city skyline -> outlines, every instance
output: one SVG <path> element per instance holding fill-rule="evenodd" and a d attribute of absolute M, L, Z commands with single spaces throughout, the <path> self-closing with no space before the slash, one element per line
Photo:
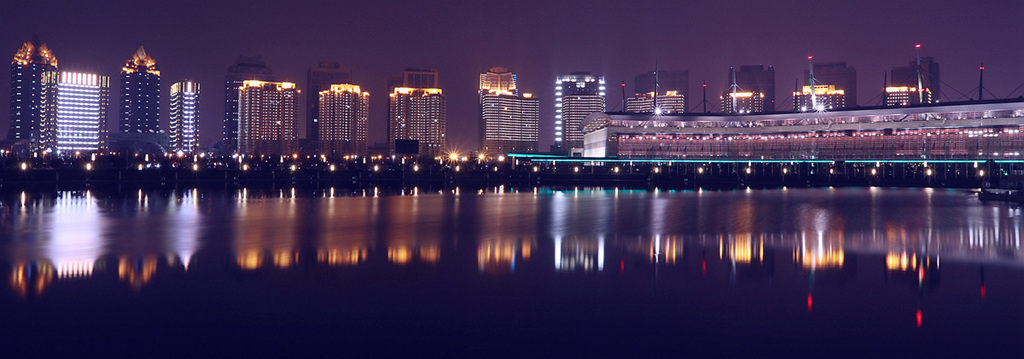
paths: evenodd
<path fill-rule="evenodd" d="M 479 74 L 494 65 L 514 68 L 523 78 L 519 87 L 533 90 L 540 99 L 540 149 L 546 149 L 553 141 L 554 100 L 545 90 L 556 75 L 585 68 L 617 85 L 655 67 L 688 70 L 690 75 L 689 110 L 699 111 L 701 82 L 708 81 L 713 110 L 722 90 L 721 75 L 728 66 L 744 64 L 772 65 L 778 71 L 776 82 L 777 110 L 789 109 L 789 83 L 802 78 L 807 54 L 825 62 L 842 61 L 858 69 L 859 105 L 880 104 L 883 75 L 914 58 L 914 43 L 922 43 L 922 57 L 930 56 L 943 65 L 943 83 L 975 98 L 979 64 L 986 64 L 986 99 L 1020 95 L 1019 83 L 1024 82 L 1023 48 L 1003 45 L 1022 34 L 1005 8 L 1018 5 L 1010 2 L 970 5 L 950 2 L 893 4 L 882 2 L 769 9 L 767 5 L 753 5 L 731 15 L 738 27 L 710 35 L 700 29 L 714 28 L 716 15 L 725 13 L 729 7 L 719 4 L 681 4 L 622 7 L 588 3 L 593 20 L 604 25 L 593 31 L 572 30 L 552 19 L 582 6 L 572 2 L 554 4 L 525 2 L 517 5 L 500 5 L 498 10 L 517 15 L 501 21 L 499 33 L 481 34 L 471 28 L 482 24 L 472 16 L 484 11 L 485 5 L 455 3 L 398 7 L 388 4 L 359 4 L 348 9 L 343 21 L 304 21 L 302 15 L 319 19 L 336 12 L 328 6 L 323 15 L 310 13 L 308 6 L 254 5 L 251 19 L 213 26 L 236 6 L 229 3 L 190 6 L 146 5 L 147 11 L 167 14 L 167 18 L 115 21 L 128 11 L 139 11 L 141 6 L 96 6 L 37 3 L 6 4 L 0 48 L 12 54 L 36 32 L 61 61 L 61 69 L 115 76 L 126 50 L 142 45 L 159 57 L 162 75 L 171 79 L 188 78 L 212 84 L 223 82 L 225 70 L 240 55 L 259 55 L 281 80 L 302 83 L 308 69 L 323 61 L 339 62 L 368 93 L 384 95 L 387 75 L 410 66 L 436 68 L 446 75 L 440 84 L 449 99 L 449 142 L 453 148 L 467 150 L 479 147 L 476 88 Z M 203 147 L 221 139 L 220 87 L 215 86 L 203 92 Z M 386 96 L 370 96 L 370 144 L 384 142 L 386 131 Z M 938 17 L 985 21 L 991 27 L 1008 30 L 995 36 L 984 29 L 936 29 L 926 19 Z M 834 24 L 815 35 L 800 34 L 787 20 L 809 17 L 835 19 Z M 643 31 L 654 35 L 626 40 L 618 30 L 631 27 L 652 30 L 678 23 L 687 25 L 676 31 Z M 182 17 L 201 25 L 182 29 L 180 34 L 163 34 L 162 28 L 176 22 Z M 331 31 L 377 33 L 374 37 L 331 40 Z M 941 101 L 955 100 L 962 95 L 944 88 Z M 395 17 L 376 25 L 370 20 L 387 11 Z M 161 107 L 161 129 L 168 130 L 166 102 Z M 758 28 L 770 30 L 740 38 L 735 34 Z M 608 109 L 618 106 L 616 93 L 608 93 Z M 264 29 L 254 19 L 276 20 Z M 102 34 L 126 34 L 101 42 Z M 298 40 L 288 35 L 298 32 L 311 35 Z M 507 41 L 488 43 L 482 40 L 497 36 Z M 0 131 L 7 132 L 9 121 L 0 121 Z M 210 31 L 222 31 L 224 36 L 203 36 Z M 463 43 L 483 44 L 477 51 Z M 900 16 L 909 12 L 922 14 L 911 18 Z M 284 23 L 301 23 L 294 31 Z M 0 94 L 9 96 L 10 88 L 4 86 Z M 0 113 L 10 113 L 5 100 Z M 419 34 L 409 35 L 410 29 L 421 29 Z M 122 31 L 128 28 L 142 28 L 137 32 Z M 44 12 L 53 16 L 32 16 Z M 528 29 L 520 34 L 514 28 Z"/>

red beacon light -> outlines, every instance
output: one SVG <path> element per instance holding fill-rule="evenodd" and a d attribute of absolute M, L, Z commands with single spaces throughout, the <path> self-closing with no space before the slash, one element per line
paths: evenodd
<path fill-rule="evenodd" d="M 921 48 L 921 44 L 915 44 L 915 48 L 919 48 L 917 49 Z"/>

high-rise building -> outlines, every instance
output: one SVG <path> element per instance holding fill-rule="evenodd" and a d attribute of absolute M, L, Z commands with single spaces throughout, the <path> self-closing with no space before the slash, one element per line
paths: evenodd
<path fill-rule="evenodd" d="M 200 84 L 192 81 L 184 81 L 173 84 L 170 89 L 170 142 L 172 151 L 194 152 L 199 149 L 199 104 Z"/>
<path fill-rule="evenodd" d="M 815 85 L 812 90 L 812 86 L 803 86 L 801 91 L 793 93 L 794 103 L 794 110 L 803 112 L 810 111 L 817 111 L 837 109 L 846 107 L 846 95 L 844 90 L 836 89 L 836 85 Z"/>
<path fill-rule="evenodd" d="M 481 108 L 479 125 L 481 146 L 481 153 L 493 155 L 504 155 L 510 152 L 525 153 L 538 151 L 539 121 L 539 102 L 532 94 L 526 93 L 519 95 L 517 84 L 517 75 L 502 67 L 491 67 L 488 72 L 481 74 L 479 90 Z"/>
<path fill-rule="evenodd" d="M 320 100 L 317 95 L 322 91 L 329 90 L 333 84 L 349 84 L 352 82 L 351 77 L 351 71 L 346 69 L 342 69 L 339 63 L 335 62 L 320 62 L 317 67 L 312 67 L 308 70 L 307 77 L 308 94 L 306 104 L 306 130 L 304 134 L 307 139 L 314 140 L 319 138 L 320 109 L 319 111 Z"/>
<path fill-rule="evenodd" d="M 245 80 L 239 90 L 238 152 L 251 155 L 262 154 L 287 154 L 295 152 L 297 148 L 296 128 L 299 109 L 298 97 L 299 93 L 294 83 L 288 82 L 270 82 L 254 80 Z"/>
<path fill-rule="evenodd" d="M 140 133 L 151 134 L 160 132 L 159 122 L 160 72 L 154 59 L 140 46 L 136 52 L 127 61 L 122 69 L 120 77 L 120 112 L 118 132 L 123 133 Z"/>
<path fill-rule="evenodd" d="M 764 93 L 744 92 L 725 92 L 721 98 L 721 112 L 726 113 L 735 113 L 739 114 L 756 113 L 763 113 L 766 100 Z"/>
<path fill-rule="evenodd" d="M 425 156 L 437 156 L 443 153 L 446 142 L 446 99 L 438 85 L 438 74 L 436 70 L 406 69 L 402 78 L 402 86 L 398 87 L 396 79 L 388 79 L 388 85 L 391 90 L 389 94 L 389 111 L 388 144 L 392 155 L 396 153 L 396 140 L 418 140 L 418 154 Z"/>
<path fill-rule="evenodd" d="M 626 112 L 641 113 L 668 114 L 676 114 L 686 112 L 685 96 L 675 91 L 665 91 L 661 94 L 658 94 L 656 103 L 654 92 L 635 94 L 633 98 L 628 98 L 626 104 Z"/>
<path fill-rule="evenodd" d="M 42 119 L 43 88 L 42 79 L 44 73 L 57 70 L 57 60 L 51 50 L 35 35 L 30 42 L 24 43 L 22 47 L 14 56 L 11 67 L 11 87 L 10 126 L 7 139 L 14 142 L 24 141 L 33 149 L 38 149 Z"/>
<path fill-rule="evenodd" d="M 233 66 L 228 67 L 228 73 L 225 78 L 225 107 L 223 141 L 223 148 L 229 151 L 238 150 L 239 112 L 239 91 L 245 80 L 270 81 L 275 81 L 272 70 L 268 68 L 259 56 L 250 57 L 241 55 Z"/>
<path fill-rule="evenodd" d="M 510 72 L 506 67 L 492 67 L 486 72 L 480 75 L 479 91 L 481 95 L 487 93 L 509 93 L 515 95 L 519 94 L 517 86 L 517 74 Z"/>
<path fill-rule="evenodd" d="M 834 108 L 853 107 L 858 107 L 857 96 L 857 91 L 856 72 L 855 68 L 851 66 L 847 66 L 846 62 L 822 62 L 813 64 L 814 86 L 821 85 L 832 86 L 834 91 L 841 91 L 844 96 L 844 106 Z M 809 69 L 804 69 L 802 81 L 806 87 L 811 85 L 807 83 L 811 75 Z M 794 106 L 795 109 L 799 110 L 801 106 Z"/>
<path fill-rule="evenodd" d="M 723 112 L 732 113 L 766 113 L 775 112 L 775 72 L 773 66 L 768 66 L 766 70 L 763 65 L 744 65 L 737 70 L 731 67 L 729 73 L 727 89 L 722 96 L 723 102 L 722 106 Z M 736 95 L 736 101 L 732 101 L 734 91 Z M 742 106 L 741 103 L 749 103 L 751 106 Z M 752 106 L 760 102 L 762 106 Z M 739 96 L 747 93 L 751 94 Z M 736 108 L 732 108 L 735 103 Z M 730 102 L 725 103 L 726 99 Z M 752 101 L 743 101 L 747 99 Z"/>
<path fill-rule="evenodd" d="M 660 94 L 664 94 L 670 92 L 674 92 L 676 96 L 685 99 L 689 99 L 689 80 L 688 71 L 682 70 L 656 70 L 635 76 L 634 81 L 634 95 L 642 95 L 656 92 Z M 657 91 L 655 88 L 655 82 L 657 82 Z"/>
<path fill-rule="evenodd" d="M 317 140 L 321 143 L 322 152 L 340 155 L 356 155 L 365 156 L 367 152 L 368 118 L 369 92 L 361 92 L 359 85 L 345 84 L 332 84 L 328 90 L 319 91 L 318 107 L 320 111 L 319 121 L 320 129 Z"/>
<path fill-rule="evenodd" d="M 555 143 L 552 150 L 556 152 L 570 152 L 574 149 L 582 149 L 584 133 L 581 128 L 583 120 L 592 113 L 606 111 L 605 81 L 603 76 L 596 76 L 588 72 L 573 72 L 568 75 L 564 75 L 557 78 L 555 92 L 556 104 L 555 127 Z"/>
<path fill-rule="evenodd" d="M 920 57 L 920 67 L 916 59 L 911 61 L 907 67 L 897 67 L 892 69 L 890 73 L 890 83 L 886 88 L 886 106 L 901 106 L 922 103 L 934 103 L 938 102 L 941 94 L 940 89 L 941 84 L 939 66 L 932 57 Z M 908 91 L 913 93 L 903 94 Z"/>
<path fill-rule="evenodd" d="M 43 74 L 41 81 L 44 88 L 40 149 L 60 153 L 105 151 L 107 147 L 107 112 L 109 105 L 109 77 L 92 74 L 69 72 L 48 71 Z"/>

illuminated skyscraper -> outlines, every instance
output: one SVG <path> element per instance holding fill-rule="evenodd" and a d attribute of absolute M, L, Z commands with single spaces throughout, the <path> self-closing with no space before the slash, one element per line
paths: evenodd
<path fill-rule="evenodd" d="M 42 102 L 43 114 L 41 133 L 40 149 L 65 153 L 70 153 L 76 151 L 91 152 L 107 150 L 107 112 L 109 104 L 109 77 L 93 74 L 50 71 L 44 73 L 42 77 L 44 97 Z"/>
<path fill-rule="evenodd" d="M 230 151 L 238 148 L 239 114 L 239 90 L 242 86 L 245 80 L 271 81 L 275 80 L 271 70 L 261 60 L 260 56 L 250 57 L 244 56 L 240 56 L 234 65 L 228 67 L 228 73 L 225 79 L 225 110 L 224 121 L 223 148 Z"/>
<path fill-rule="evenodd" d="M 24 43 L 22 48 L 15 54 L 11 67 L 11 87 L 10 126 L 7 139 L 11 142 L 28 141 L 32 149 L 38 148 L 42 118 L 42 110 L 43 92 L 42 77 L 45 72 L 57 70 L 57 59 L 44 43 L 40 42 L 39 38 L 34 36 L 30 42 Z"/>
<path fill-rule="evenodd" d="M 322 91 L 329 90 L 333 84 L 351 84 L 351 71 L 346 69 L 341 69 L 340 63 L 332 62 L 320 62 L 317 67 L 313 67 L 308 70 L 307 77 L 308 94 L 306 104 L 307 115 L 306 118 L 306 130 L 304 134 L 307 139 L 314 140 L 319 138 L 320 107 L 320 102 L 317 95 Z"/>
<path fill-rule="evenodd" d="M 479 91 L 481 107 L 481 115 L 479 124 L 481 147 L 481 152 L 492 155 L 504 155 L 510 152 L 538 152 L 539 114 L 539 101 L 530 94 L 518 95 L 517 76 L 502 67 L 493 67 L 487 72 L 481 75 Z"/>
<path fill-rule="evenodd" d="M 144 48 L 140 46 L 138 50 L 127 61 L 122 69 L 120 77 L 120 112 L 118 132 L 123 133 L 142 133 L 151 134 L 160 132 L 159 121 L 160 72 L 154 59 L 145 52 Z"/>
<path fill-rule="evenodd" d="M 239 110 L 238 133 L 239 153 L 254 155 L 263 154 L 288 154 L 297 151 L 296 125 L 299 109 L 298 96 L 299 92 L 293 82 L 267 82 L 255 80 L 246 80 L 239 89 Z"/>
<path fill-rule="evenodd" d="M 318 139 L 321 145 L 322 152 L 340 155 L 355 155 L 365 156 L 367 151 L 369 93 L 360 91 L 360 86 L 348 84 L 332 84 L 330 88 L 319 92 L 318 107 L 320 111 L 319 122 L 320 129 Z"/>
<path fill-rule="evenodd" d="M 812 86 L 803 86 L 801 91 L 793 93 L 795 111 L 817 111 L 837 109 L 846 107 L 846 95 L 844 90 L 836 89 L 836 85 L 814 85 L 812 94 Z"/>
<path fill-rule="evenodd" d="M 388 143 L 392 154 L 396 153 L 395 140 L 418 140 L 418 154 L 425 156 L 437 156 L 443 153 L 446 143 L 446 99 L 438 85 L 438 74 L 436 70 L 406 69 L 403 75 L 401 87 L 391 87 L 397 85 L 397 81 L 389 79 L 388 84 L 391 89 L 389 96 L 389 114 Z"/>
<path fill-rule="evenodd" d="M 766 70 L 763 65 L 745 65 L 736 70 L 730 67 L 727 89 L 721 97 L 723 101 L 722 108 L 725 113 L 768 113 L 775 112 L 775 72 L 773 66 L 769 66 Z M 736 92 L 736 108 L 733 110 L 732 92 Z M 741 105 L 743 103 L 749 105 Z"/>
<path fill-rule="evenodd" d="M 885 88 L 886 106 L 902 106 L 923 103 L 935 103 L 939 101 L 941 84 L 939 66 L 932 57 L 920 57 L 920 72 L 916 59 L 911 61 L 908 66 L 893 68 L 890 73 L 890 84 Z"/>
<path fill-rule="evenodd" d="M 199 83 L 191 81 L 183 81 L 172 85 L 170 91 L 170 142 L 172 151 L 195 152 L 199 147 L 199 109 L 198 111 L 200 87 Z"/>
<path fill-rule="evenodd" d="M 581 126 L 584 119 L 591 114 L 597 112 L 602 112 L 606 111 L 605 82 L 604 77 L 593 75 L 589 72 L 574 72 L 568 75 L 559 76 L 556 80 L 555 96 L 556 100 L 555 131 L 555 143 L 552 150 L 556 152 L 569 152 L 575 149 L 583 149 L 583 133 Z"/>

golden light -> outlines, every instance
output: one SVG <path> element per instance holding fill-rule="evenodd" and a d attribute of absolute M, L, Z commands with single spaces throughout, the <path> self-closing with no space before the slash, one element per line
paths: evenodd
<path fill-rule="evenodd" d="M 539 168 L 538 166 L 534 166 L 533 168 L 533 172 L 539 172 Z"/>
<path fill-rule="evenodd" d="M 788 167 L 784 167 L 783 170 L 783 174 L 788 174 L 789 170 L 788 171 Z"/>
<path fill-rule="evenodd" d="M 374 165 L 373 170 L 375 171 L 373 172 L 378 172 L 379 170 L 379 165 Z"/>
<path fill-rule="evenodd" d="M 979 170 L 978 175 L 982 177 L 985 176 L 985 171 L 983 170 Z"/>
<path fill-rule="evenodd" d="M 139 171 L 143 170 L 143 165 L 141 164 L 140 163 L 137 167 Z"/>
<path fill-rule="evenodd" d="M 334 164 L 331 164 L 329 167 L 330 171 L 335 171 L 336 167 Z"/>
<path fill-rule="evenodd" d="M 871 175 L 876 175 L 877 173 L 877 169 L 873 168 L 871 170 Z"/>
<path fill-rule="evenodd" d="M 27 163 L 23 162 L 20 166 L 21 170 L 27 170 L 28 166 L 27 167 Z"/>
<path fill-rule="evenodd" d="M 297 159 L 298 158 L 298 154 L 297 153 L 292 155 L 293 159 Z"/>
<path fill-rule="evenodd" d="M 450 154 L 449 155 L 449 159 L 452 161 L 456 161 L 459 157 L 457 153 L 452 153 Z"/>
<path fill-rule="evenodd" d="M 751 167 L 746 167 L 745 169 L 745 173 L 747 174 L 751 174 L 752 171 Z"/>
<path fill-rule="evenodd" d="M 498 160 L 499 162 L 503 162 L 505 160 L 505 156 L 498 156 Z"/>
<path fill-rule="evenodd" d="M 834 169 L 829 169 L 829 174 L 834 174 Z"/>
<path fill-rule="evenodd" d="M 496 165 L 494 168 L 493 166 L 493 171 L 496 172 L 498 171 L 498 167 Z"/>
<path fill-rule="evenodd" d="M 478 157 L 479 161 L 480 159 L 481 161 L 486 159 L 486 158 L 485 154 L 479 154 Z"/>
<path fill-rule="evenodd" d="M 91 163 L 87 163 L 85 167 L 87 171 L 91 171 L 93 168 L 93 164 Z"/>
<path fill-rule="evenodd" d="M 618 167 L 614 167 L 613 171 L 616 173 L 619 173 L 620 172 L 620 168 Z"/>
<path fill-rule="evenodd" d="M 297 170 L 297 166 L 295 165 L 291 165 L 290 168 L 291 172 L 292 170 L 293 172 Z"/>
<path fill-rule="evenodd" d="M 929 168 L 926 171 L 926 175 L 929 176 L 931 176 L 933 174 L 933 170 Z"/>
<path fill-rule="evenodd" d="M 462 158 L 461 156 L 461 161 L 463 161 L 464 162 L 468 160 L 468 157 L 467 156 L 463 156 Z"/>
<path fill-rule="evenodd" d="M 199 169 L 199 168 L 198 164 L 193 164 L 192 167 L 193 171 L 198 171 Z"/>
<path fill-rule="evenodd" d="M 653 169 L 654 173 L 660 173 L 660 167 L 656 167 Z"/>
<path fill-rule="evenodd" d="M 244 164 L 242 168 L 243 171 L 247 171 L 249 170 L 249 166 L 248 164 Z"/>
<path fill-rule="evenodd" d="M 455 168 L 456 172 L 460 171 L 460 166 L 457 165 Z"/>
<path fill-rule="evenodd" d="M 577 166 L 578 167 L 574 167 L 574 172 L 578 173 L 579 171 L 579 167 Z"/>
<path fill-rule="evenodd" d="M 419 171 L 419 167 L 418 165 L 414 165 L 413 168 L 414 171 L 417 172 Z"/>
<path fill-rule="evenodd" d="M 698 170 L 698 172 L 699 174 L 703 174 L 705 170 L 704 169 L 703 167 L 699 167 Z"/>

